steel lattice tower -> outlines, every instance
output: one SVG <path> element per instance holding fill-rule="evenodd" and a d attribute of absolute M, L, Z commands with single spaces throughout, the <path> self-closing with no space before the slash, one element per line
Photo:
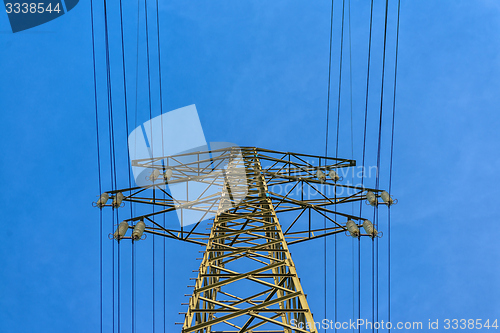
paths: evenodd
<path fill-rule="evenodd" d="M 123 201 L 160 208 L 151 213 L 130 218 L 120 224 L 114 236 L 116 240 L 127 239 L 138 240 L 144 232 L 206 246 L 181 332 L 318 332 L 289 250 L 289 245 L 338 233 L 347 233 L 354 237 L 374 237 L 378 235 L 371 222 L 364 218 L 346 213 L 345 204 L 366 200 L 373 206 L 380 204 L 390 205 L 394 202 L 385 191 L 343 184 L 336 170 L 356 166 L 354 160 L 281 152 L 249 147 L 231 147 L 204 152 L 196 152 L 132 162 L 132 167 L 143 167 L 150 175 L 150 185 L 105 192 L 96 204 L 100 207 L 107 206 L 108 198 L 114 199 L 110 206 L 119 207 Z M 195 181 L 219 190 L 198 192 L 195 198 L 179 200 L 165 190 L 165 185 L 174 186 Z M 181 227 L 161 226 L 154 217 L 177 210 Z M 196 221 L 183 221 L 183 210 L 203 212 L 203 217 Z M 132 237 L 126 236 L 127 229 L 133 229 Z M 366 233 L 359 233 L 362 225 Z M 281 225 L 278 216 L 286 223 Z M 208 215 L 215 217 L 206 221 Z M 324 219 L 329 224 L 324 227 Z"/>

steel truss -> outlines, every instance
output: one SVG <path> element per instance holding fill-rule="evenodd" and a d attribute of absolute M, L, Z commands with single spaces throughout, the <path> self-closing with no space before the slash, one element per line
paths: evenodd
<path fill-rule="evenodd" d="M 146 223 L 144 232 L 206 246 L 181 332 L 318 332 L 288 247 L 293 244 L 334 234 L 347 232 L 346 221 L 353 220 L 359 229 L 365 219 L 345 212 L 346 204 L 367 199 L 366 193 L 370 191 L 377 199 L 383 191 L 353 185 L 330 179 L 318 179 L 318 169 L 325 174 L 353 167 L 357 164 L 352 160 L 282 152 L 250 147 L 232 147 L 204 152 L 197 152 L 144 160 L 133 161 L 132 165 L 151 171 L 151 185 L 107 192 L 114 201 L 123 193 L 123 201 L 155 207 L 146 214 L 135 216 L 125 220 L 133 230 L 139 221 Z M 164 176 L 169 172 L 168 186 L 193 181 L 221 188 L 217 193 L 202 193 L 197 198 L 183 201 L 173 197 L 165 188 Z M 161 225 L 157 216 L 176 211 L 191 210 L 204 212 L 204 216 L 214 215 L 208 221 L 202 217 L 199 221 L 184 221 L 180 213 L 180 227 Z M 219 172 L 213 171 L 228 161 L 230 166 Z M 132 238 L 119 234 L 118 240 Z M 278 214 L 286 221 L 280 225 Z M 375 236 L 366 233 L 358 236 Z M 228 182 L 237 186 L 227 186 Z M 109 205 L 101 203 L 100 207 Z M 382 202 L 376 204 L 392 204 Z"/>

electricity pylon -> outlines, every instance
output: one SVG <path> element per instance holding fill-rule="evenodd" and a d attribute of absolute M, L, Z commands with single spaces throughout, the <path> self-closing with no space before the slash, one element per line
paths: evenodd
<path fill-rule="evenodd" d="M 341 208 L 347 204 L 363 200 L 374 206 L 380 204 L 390 205 L 394 202 L 387 192 L 343 183 L 337 171 L 356 166 L 354 160 L 281 152 L 249 147 L 231 147 L 207 152 L 196 152 L 151 159 L 133 161 L 132 166 L 145 168 L 150 174 L 151 185 L 106 192 L 98 199 L 97 206 L 119 207 L 123 201 L 156 207 L 150 213 L 133 217 L 121 222 L 114 236 L 119 241 L 123 239 L 139 240 L 143 232 L 203 245 L 205 249 L 181 332 L 317 332 L 309 306 L 288 247 L 293 244 L 339 233 L 346 233 L 353 237 L 376 237 L 378 232 L 369 220 L 345 212 Z M 208 191 L 198 192 L 195 198 L 180 200 L 166 191 L 164 185 L 174 186 L 191 181 L 196 181 L 219 189 L 216 193 Z M 181 227 L 162 226 L 155 217 L 177 210 Z M 197 221 L 183 221 L 183 210 L 202 212 L 203 216 Z M 223 161 L 228 162 L 222 172 L 214 172 Z M 132 237 L 125 236 L 128 229 L 133 229 Z M 114 200 L 110 206 L 106 203 L 110 198 Z M 286 222 L 280 223 L 278 215 Z M 206 216 L 215 216 L 207 221 Z M 360 232 L 362 226 L 366 233 Z"/>

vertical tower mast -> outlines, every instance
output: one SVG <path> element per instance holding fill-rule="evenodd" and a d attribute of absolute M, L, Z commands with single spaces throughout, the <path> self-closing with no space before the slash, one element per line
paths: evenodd
<path fill-rule="evenodd" d="M 317 332 L 314 326 L 314 321 L 301 285 L 273 204 L 268 194 L 268 189 L 256 150 L 243 152 L 243 165 L 238 166 L 247 169 L 248 195 L 237 207 L 228 211 L 223 211 L 223 207 L 230 201 L 230 192 L 227 187 L 223 190 L 218 213 L 214 220 L 206 249 L 203 258 L 183 326 L 183 332 L 206 332 L 236 330 L 235 332 L 267 332 L 271 331 L 292 332 Z M 292 325 L 292 319 L 305 328 L 304 321 L 308 322 L 311 329 L 300 329 Z"/>

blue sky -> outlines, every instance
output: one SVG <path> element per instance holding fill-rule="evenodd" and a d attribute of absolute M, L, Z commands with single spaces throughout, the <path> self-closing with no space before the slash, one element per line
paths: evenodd
<path fill-rule="evenodd" d="M 469 1 L 402 1 L 393 182 L 392 194 L 400 201 L 392 210 L 392 321 L 426 321 L 448 319 L 500 319 L 500 246 L 496 236 L 498 228 L 500 115 L 500 4 L 494 0 Z M 91 204 L 98 194 L 91 32 L 89 2 L 81 1 L 69 14 L 30 30 L 12 34 L 6 14 L 0 15 L 0 97 L 2 157 L 0 168 L 2 232 L 0 251 L 0 321 L 1 332 L 96 332 L 99 328 L 99 213 Z M 195 103 L 208 141 L 232 141 L 240 145 L 315 154 L 324 153 L 327 94 L 330 5 L 329 1 L 160 1 L 161 57 L 164 112 Z M 369 2 L 355 0 L 351 2 L 354 159 L 361 160 L 369 19 Z M 166 259 L 171 268 L 167 272 L 167 333 L 181 330 L 172 323 L 184 320 L 177 312 L 184 311 L 191 270 L 197 269 L 198 246 L 166 241 Z M 118 186 L 127 187 L 126 131 L 124 121 L 118 6 L 115 1 L 109 6 L 112 81 L 116 127 Z M 324 318 L 323 269 L 323 241 L 316 241 L 290 248 L 316 320 Z M 375 8 L 368 122 L 367 165 L 375 165 L 383 40 L 383 2 L 376 2 Z M 387 189 L 395 32 L 395 1 L 390 0 L 387 66 L 382 145 L 381 186 Z M 138 245 L 138 305 L 137 319 L 138 331 L 151 331 L 149 240 Z M 137 4 L 124 6 L 127 87 L 130 116 L 135 113 Z M 147 74 L 144 31 L 144 6 L 141 1 L 138 80 L 137 124 L 149 120 Z M 341 101 L 339 156 L 351 157 L 348 53 L 346 38 Z M 332 98 L 329 148 L 333 155 L 338 86 L 338 71 L 341 1 L 336 1 L 332 61 Z M 100 124 L 106 124 L 102 7 L 96 5 L 97 62 Z M 351 240 L 341 237 L 342 246 L 339 283 L 346 291 L 338 306 L 352 309 Z M 153 115 L 160 115 L 158 87 L 158 61 L 155 35 L 154 2 L 149 3 Z M 110 305 L 111 241 L 105 240 L 105 330 L 110 332 Z M 101 128 L 103 189 L 110 189 L 106 128 Z M 130 284 L 130 271 L 125 268 L 121 275 L 123 285 Z M 129 317 L 123 314 L 122 331 L 130 332 Z M 157 300 L 156 313 L 163 313 L 163 301 Z M 371 302 L 368 289 L 362 290 L 364 301 Z M 111 227 L 110 215 L 106 212 L 103 219 Z M 130 255 L 130 248 L 125 244 L 121 250 Z M 352 312 L 341 309 L 345 319 Z M 334 301 L 327 295 L 329 310 Z M 330 278 L 334 267 L 329 264 Z"/>

